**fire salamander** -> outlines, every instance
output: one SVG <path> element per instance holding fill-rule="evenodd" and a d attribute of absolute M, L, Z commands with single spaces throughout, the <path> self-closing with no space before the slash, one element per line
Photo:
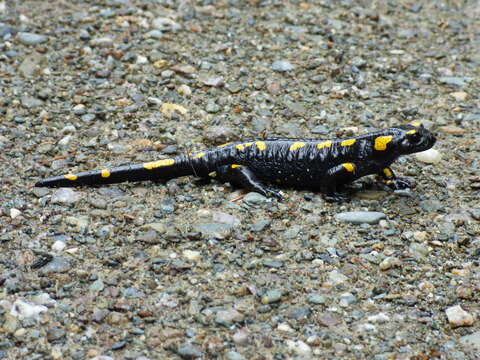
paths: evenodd
<path fill-rule="evenodd" d="M 48 178 L 35 183 L 36 187 L 67 187 L 87 185 L 108 184 L 130 181 L 164 181 L 182 176 L 191 175 L 206 178 L 213 177 L 224 182 L 269 196 L 281 197 L 280 192 L 267 186 L 262 182 L 275 183 L 298 188 L 306 188 L 323 193 L 327 201 L 341 201 L 347 197 L 339 191 L 342 186 L 366 175 L 378 174 L 386 181 L 386 185 L 394 190 L 410 188 L 411 184 L 406 180 L 395 176 L 390 166 L 399 156 L 424 151 L 432 147 L 437 139 L 417 121 L 408 125 L 403 125 L 351 138 L 326 140 L 278 138 L 228 143 L 211 149 L 197 152 L 191 155 L 183 155 L 155 161 L 90 171 Z"/>

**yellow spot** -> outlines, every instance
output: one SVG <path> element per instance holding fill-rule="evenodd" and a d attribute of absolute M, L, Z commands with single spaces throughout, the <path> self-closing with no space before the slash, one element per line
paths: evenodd
<path fill-rule="evenodd" d="M 248 142 L 244 144 L 245 147 L 249 147 L 254 144 L 252 142 Z"/>
<path fill-rule="evenodd" d="M 105 168 L 106 169 L 102 169 L 101 172 L 101 176 L 102 178 L 106 178 L 110 177 L 111 174 L 109 170 Z"/>
<path fill-rule="evenodd" d="M 380 136 L 375 139 L 374 148 L 374 149 L 378 151 L 382 151 L 386 150 L 387 146 L 388 143 L 391 142 L 393 137 L 391 136 Z"/>
<path fill-rule="evenodd" d="M 331 147 L 332 143 L 332 141 L 327 141 L 317 144 L 317 148 L 320 149 Z"/>
<path fill-rule="evenodd" d="M 227 142 L 227 143 L 222 144 L 216 147 L 220 148 L 225 147 L 231 144 L 231 142 Z"/>
<path fill-rule="evenodd" d="M 244 145 L 243 144 L 239 144 L 234 147 L 237 149 L 243 151 L 244 149 Z"/>
<path fill-rule="evenodd" d="M 205 157 L 205 152 L 200 152 L 196 154 L 195 154 L 193 158 L 198 159 L 203 157 L 204 155 Z"/>
<path fill-rule="evenodd" d="M 407 131 L 406 134 L 411 135 L 416 133 L 418 131 L 414 129 Z"/>
<path fill-rule="evenodd" d="M 295 142 L 291 145 L 290 150 L 290 151 L 294 151 L 305 146 L 306 144 L 303 142 Z"/>
<path fill-rule="evenodd" d="M 275 179 L 276 183 L 281 183 L 281 179 L 277 178 Z"/>
<path fill-rule="evenodd" d="M 386 177 L 391 178 L 393 175 L 390 169 L 389 168 L 385 168 L 384 170 L 383 168 L 383 172 Z"/>
<path fill-rule="evenodd" d="M 170 166 L 174 164 L 176 160 L 172 159 L 163 159 L 165 160 L 160 160 L 152 162 L 145 163 L 143 164 L 144 168 L 148 170 L 152 170 L 152 169 L 164 166 Z"/>
<path fill-rule="evenodd" d="M 342 166 L 349 172 L 354 172 L 355 170 L 355 165 L 351 163 L 343 163 Z"/>
<path fill-rule="evenodd" d="M 413 122 L 410 123 L 410 124 L 415 127 L 420 127 L 422 126 L 421 122 L 415 121 Z"/>
<path fill-rule="evenodd" d="M 339 144 L 342 146 L 352 146 L 356 141 L 356 139 L 346 139 L 348 140 L 344 140 Z"/>
<path fill-rule="evenodd" d="M 242 166 L 237 164 L 236 164 L 232 164 L 231 167 L 232 169 L 237 168 Z"/>
<path fill-rule="evenodd" d="M 64 175 L 65 178 L 69 180 L 73 181 L 77 180 L 77 176 L 73 174 L 69 173 L 69 174 Z"/>
<path fill-rule="evenodd" d="M 214 172 L 211 172 L 207 175 L 211 177 L 212 177 L 212 178 L 217 176 L 217 175 L 216 171 L 212 171 Z"/>
<path fill-rule="evenodd" d="M 394 182 L 392 180 L 388 180 L 387 179 L 386 184 L 390 184 Z"/>
<path fill-rule="evenodd" d="M 262 151 L 266 149 L 266 143 L 262 141 L 259 141 L 255 142 L 255 144 L 260 151 Z"/>

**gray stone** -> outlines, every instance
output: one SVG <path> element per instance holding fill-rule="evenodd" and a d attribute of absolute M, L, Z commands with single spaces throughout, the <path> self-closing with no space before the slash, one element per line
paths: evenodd
<path fill-rule="evenodd" d="M 255 232 L 263 231 L 264 229 L 270 225 L 271 221 L 266 219 L 262 219 L 264 220 L 259 220 L 253 224 L 251 226 L 251 230 Z"/>
<path fill-rule="evenodd" d="M 245 359 L 242 355 L 235 351 L 229 351 L 225 353 L 225 359 L 230 360 L 243 360 Z"/>
<path fill-rule="evenodd" d="M 81 198 L 80 194 L 76 192 L 70 188 L 58 188 L 53 194 L 51 198 L 51 202 L 54 203 L 72 204 L 80 200 Z"/>
<path fill-rule="evenodd" d="M 166 32 L 170 31 L 174 32 L 180 30 L 181 26 L 177 23 L 174 21 L 168 18 L 164 17 L 160 17 L 153 20 L 152 25 L 155 28 L 161 31 L 165 31 Z"/>
<path fill-rule="evenodd" d="M 419 203 L 420 207 L 425 211 L 429 213 L 437 212 L 440 209 L 444 207 L 444 206 L 439 200 L 435 200 L 432 199 L 428 200 L 424 200 Z"/>
<path fill-rule="evenodd" d="M 348 280 L 348 277 L 336 270 L 332 270 L 332 271 L 328 273 L 328 281 L 334 285 L 337 285 L 342 283 Z"/>
<path fill-rule="evenodd" d="M 216 113 L 220 111 L 221 107 L 217 104 L 216 104 L 214 100 L 209 100 L 207 103 L 206 108 L 205 106 L 205 111 L 209 113 Z"/>
<path fill-rule="evenodd" d="M 258 193 L 254 192 L 249 192 L 243 199 L 243 200 L 246 204 L 254 206 L 262 205 L 269 202 L 269 199 L 262 195 Z"/>
<path fill-rule="evenodd" d="M 23 106 L 28 109 L 30 109 L 42 106 L 43 105 L 43 101 L 34 97 L 24 95 L 26 96 L 22 96 L 20 100 L 21 100 L 22 106 Z"/>
<path fill-rule="evenodd" d="M 271 67 L 273 71 L 280 72 L 285 72 L 293 70 L 295 68 L 289 61 L 285 60 L 278 60 L 273 63 Z"/>
<path fill-rule="evenodd" d="M 354 211 L 350 212 L 345 212 L 336 214 L 335 217 L 338 220 L 344 222 L 356 224 L 361 224 L 365 223 L 370 224 L 376 224 L 382 219 L 386 218 L 386 215 L 384 213 L 371 211 Z"/>
<path fill-rule="evenodd" d="M 470 346 L 479 351 L 480 351 L 480 331 L 476 331 L 476 332 L 464 336 L 460 338 L 460 343 L 467 346 Z"/>
<path fill-rule="evenodd" d="M 441 83 L 446 85 L 463 86 L 467 84 L 472 81 L 473 81 L 473 78 L 469 77 L 439 77 L 438 80 Z"/>
<path fill-rule="evenodd" d="M 281 290 L 277 289 L 271 289 L 267 291 L 266 292 L 263 296 L 262 295 L 261 302 L 264 304 L 269 304 L 277 302 L 281 300 L 283 294 Z"/>
<path fill-rule="evenodd" d="M 318 305 L 321 305 L 326 303 L 327 299 L 324 295 L 316 293 L 312 293 L 307 296 L 307 301 L 310 303 Z"/>
<path fill-rule="evenodd" d="M 211 236 L 217 238 L 222 238 L 231 231 L 232 227 L 232 225 L 225 224 L 219 223 L 199 223 L 194 225 L 194 231 L 200 232 L 201 233 L 205 236 Z"/>
<path fill-rule="evenodd" d="M 26 32 L 20 32 L 17 34 L 17 38 L 22 44 L 27 45 L 35 45 L 43 43 L 47 41 L 48 41 L 48 37 L 44 35 L 34 33 Z"/>
<path fill-rule="evenodd" d="M 159 30 L 152 30 L 148 32 L 145 35 L 146 38 L 155 39 L 160 39 L 164 37 L 164 34 Z"/>
<path fill-rule="evenodd" d="M 178 355 L 183 359 L 191 360 L 193 359 L 200 358 L 203 356 L 203 352 L 193 345 L 189 343 L 185 343 L 181 345 L 180 345 L 177 350 Z"/>
<path fill-rule="evenodd" d="M 50 262 L 38 270 L 39 274 L 60 273 L 64 273 L 69 271 L 72 267 L 71 263 L 65 258 L 63 257 L 54 257 Z"/>

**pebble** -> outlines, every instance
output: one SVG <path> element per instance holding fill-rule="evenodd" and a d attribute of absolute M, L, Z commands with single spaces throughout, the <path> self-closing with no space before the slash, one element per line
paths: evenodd
<path fill-rule="evenodd" d="M 385 271 L 390 269 L 394 267 L 397 267 L 401 265 L 401 261 L 398 258 L 394 257 L 387 257 L 381 261 L 379 265 L 380 270 Z"/>
<path fill-rule="evenodd" d="M 480 331 L 476 331 L 476 332 L 461 337 L 460 339 L 460 343 L 464 345 L 470 346 L 477 350 L 478 351 L 480 351 Z"/>
<path fill-rule="evenodd" d="M 338 285 L 343 283 L 347 281 L 348 279 L 348 277 L 341 273 L 337 270 L 332 270 L 332 271 L 328 273 L 328 282 L 334 285 Z"/>
<path fill-rule="evenodd" d="M 465 326 L 470 326 L 474 324 L 474 319 L 472 315 L 464 310 L 463 310 L 461 306 L 458 305 L 447 308 L 445 312 L 449 323 L 452 328 L 460 327 Z"/>
<path fill-rule="evenodd" d="M 273 71 L 280 72 L 285 72 L 293 70 L 295 68 L 289 61 L 285 60 L 280 60 L 273 62 L 273 63 L 271 67 Z"/>
<path fill-rule="evenodd" d="M 349 307 L 349 306 L 357 303 L 358 301 L 358 300 L 353 294 L 349 293 L 345 293 L 340 296 L 339 306 L 344 307 Z"/>
<path fill-rule="evenodd" d="M 440 162 L 442 158 L 440 152 L 435 149 L 432 148 L 425 151 L 421 152 L 415 154 L 416 159 L 421 162 L 429 164 L 435 164 Z"/>
<path fill-rule="evenodd" d="M 465 92 L 453 92 L 448 95 L 452 96 L 456 101 L 460 102 L 463 102 L 467 100 L 468 96 L 469 95 Z"/>
<path fill-rule="evenodd" d="M 33 53 L 26 56 L 25 57 L 22 62 L 18 67 L 18 71 L 22 76 L 27 77 L 31 77 L 40 75 L 41 69 L 46 63 L 46 58 L 42 55 L 37 53 Z"/>
<path fill-rule="evenodd" d="M 251 230 L 255 232 L 259 232 L 264 230 L 270 225 L 271 221 L 272 220 L 265 219 L 261 219 L 263 220 L 258 220 L 258 221 L 251 225 Z"/>
<path fill-rule="evenodd" d="M 386 217 L 385 213 L 370 211 L 354 211 L 350 212 L 345 212 L 336 214 L 335 217 L 338 220 L 344 222 L 356 224 L 361 224 L 365 223 L 370 224 L 377 224 L 381 219 L 385 219 Z"/>
<path fill-rule="evenodd" d="M 23 300 L 17 299 L 13 304 L 10 313 L 10 315 L 17 318 L 21 320 L 27 319 L 31 319 L 38 320 L 40 313 L 47 312 L 48 310 L 47 306 L 33 304 Z"/>
<path fill-rule="evenodd" d="M 286 343 L 287 348 L 291 351 L 296 354 L 298 358 L 302 359 L 306 359 L 311 358 L 312 354 L 312 351 L 310 346 L 304 342 L 300 340 L 292 341 L 294 340 L 287 340 Z"/>
<path fill-rule="evenodd" d="M 460 87 L 465 85 L 469 83 L 474 80 L 473 78 L 469 77 L 439 77 L 438 80 L 441 83 L 447 85 L 459 86 Z"/>
<path fill-rule="evenodd" d="M 9 212 L 10 213 L 10 217 L 13 219 L 14 219 L 21 215 L 22 213 L 21 211 L 15 208 L 11 208 Z"/>
<path fill-rule="evenodd" d="M 232 339 L 235 344 L 240 345 L 245 345 L 249 343 L 250 339 L 250 333 L 245 329 L 240 329 L 233 334 Z"/>
<path fill-rule="evenodd" d="M 327 299 L 324 295 L 316 293 L 312 293 L 307 296 L 307 300 L 308 302 L 313 304 L 320 305 L 326 304 L 327 300 Z"/>
<path fill-rule="evenodd" d="M 25 95 L 21 97 L 20 100 L 23 106 L 28 109 L 33 109 L 39 107 L 43 105 L 43 101 L 34 97 Z"/>
<path fill-rule="evenodd" d="M 214 237 L 218 239 L 222 239 L 226 236 L 224 235 L 231 232 L 232 226 L 227 224 L 215 223 L 198 223 L 194 225 L 194 231 L 202 233 L 205 236 L 210 236 Z"/>
<path fill-rule="evenodd" d="M 274 303 L 280 301 L 283 295 L 282 291 L 278 289 L 270 289 L 262 296 L 261 300 L 262 304 L 269 304 Z"/>
<path fill-rule="evenodd" d="M 37 271 L 41 274 L 45 274 L 44 275 L 52 273 L 64 273 L 70 271 L 72 267 L 71 263 L 66 258 L 62 257 L 56 257 L 54 256 L 52 260 L 44 266 Z"/>
<path fill-rule="evenodd" d="M 184 250 L 182 254 L 184 258 L 188 261 L 192 262 L 196 262 L 200 260 L 201 258 L 201 254 L 199 251 L 187 250 Z"/>
<path fill-rule="evenodd" d="M 22 44 L 27 45 L 35 45 L 43 43 L 48 41 L 48 37 L 44 35 L 34 33 L 26 32 L 20 32 L 17 34 L 17 38 Z"/>
<path fill-rule="evenodd" d="M 161 31 L 168 32 L 175 32 L 181 29 L 181 26 L 177 23 L 171 19 L 164 17 L 158 17 L 152 21 L 152 26 L 157 29 Z"/>
<path fill-rule="evenodd" d="M 244 196 L 243 201 L 247 204 L 251 206 L 258 206 L 263 205 L 269 202 L 268 198 L 256 192 L 251 192 Z"/>
<path fill-rule="evenodd" d="M 200 350 L 195 346 L 189 343 L 183 343 L 178 347 L 177 352 L 179 356 L 183 359 L 191 360 L 195 359 L 200 358 L 203 356 L 203 352 Z"/>
<path fill-rule="evenodd" d="M 59 188 L 52 194 L 51 201 L 52 203 L 71 204 L 75 203 L 81 199 L 81 195 L 77 192 L 73 190 L 70 188 Z"/>
<path fill-rule="evenodd" d="M 198 79 L 203 83 L 203 85 L 214 87 L 220 87 L 224 85 L 224 81 L 223 77 L 202 77 Z"/>
<path fill-rule="evenodd" d="M 228 327 L 235 323 L 243 322 L 245 317 L 241 313 L 234 309 L 230 309 L 226 310 L 222 310 L 216 313 L 215 322 L 218 324 Z"/>
<path fill-rule="evenodd" d="M 236 226 L 240 225 L 240 220 L 236 217 L 227 213 L 216 211 L 215 210 L 212 214 L 212 220 L 217 223 L 230 224 L 228 225 Z"/>
<path fill-rule="evenodd" d="M 60 252 L 64 250 L 66 246 L 65 242 L 58 240 L 52 244 L 52 247 L 51 247 L 53 251 Z"/>
<path fill-rule="evenodd" d="M 218 104 L 217 105 L 213 99 L 209 99 L 204 110 L 208 113 L 218 113 L 221 109 L 221 108 Z"/>
<path fill-rule="evenodd" d="M 428 213 L 434 213 L 443 208 L 444 208 L 444 204 L 441 201 L 433 199 L 428 199 L 430 200 L 424 200 L 419 203 L 420 207 L 425 211 Z"/>
<path fill-rule="evenodd" d="M 245 360 L 245 358 L 239 353 L 235 351 L 227 351 L 225 354 L 225 359 L 228 360 Z"/>
<path fill-rule="evenodd" d="M 292 333 L 295 331 L 288 323 L 281 323 L 277 325 L 277 330 L 281 332 Z"/>
<path fill-rule="evenodd" d="M 420 243 L 411 243 L 409 247 L 409 252 L 416 258 L 423 259 L 427 257 L 430 252 L 430 249 L 426 246 Z"/>
<path fill-rule="evenodd" d="M 191 96 L 192 92 L 191 88 L 187 85 L 183 84 L 179 86 L 177 90 L 177 93 L 184 96 L 189 97 Z"/>

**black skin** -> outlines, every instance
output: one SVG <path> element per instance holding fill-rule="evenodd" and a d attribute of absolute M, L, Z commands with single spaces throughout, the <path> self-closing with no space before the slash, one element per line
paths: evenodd
<path fill-rule="evenodd" d="M 187 156 L 181 155 L 173 158 L 150 163 L 128 165 L 110 169 L 97 170 L 49 178 L 36 182 L 35 187 L 66 187 L 109 184 L 130 181 L 164 181 L 181 176 L 194 175 L 203 178 L 214 177 L 221 181 L 269 196 L 281 198 L 280 192 L 263 183 L 278 183 L 285 186 L 309 189 L 323 193 L 326 200 L 333 201 L 345 200 L 345 195 L 338 191 L 345 185 L 365 175 L 378 174 L 385 180 L 388 187 L 394 190 L 406 189 L 412 187 L 407 180 L 396 177 L 390 166 L 400 156 L 428 150 L 433 146 L 436 140 L 435 136 L 417 122 L 414 125 L 403 125 L 351 138 L 326 140 L 280 138 L 237 142 L 210 149 Z"/>

